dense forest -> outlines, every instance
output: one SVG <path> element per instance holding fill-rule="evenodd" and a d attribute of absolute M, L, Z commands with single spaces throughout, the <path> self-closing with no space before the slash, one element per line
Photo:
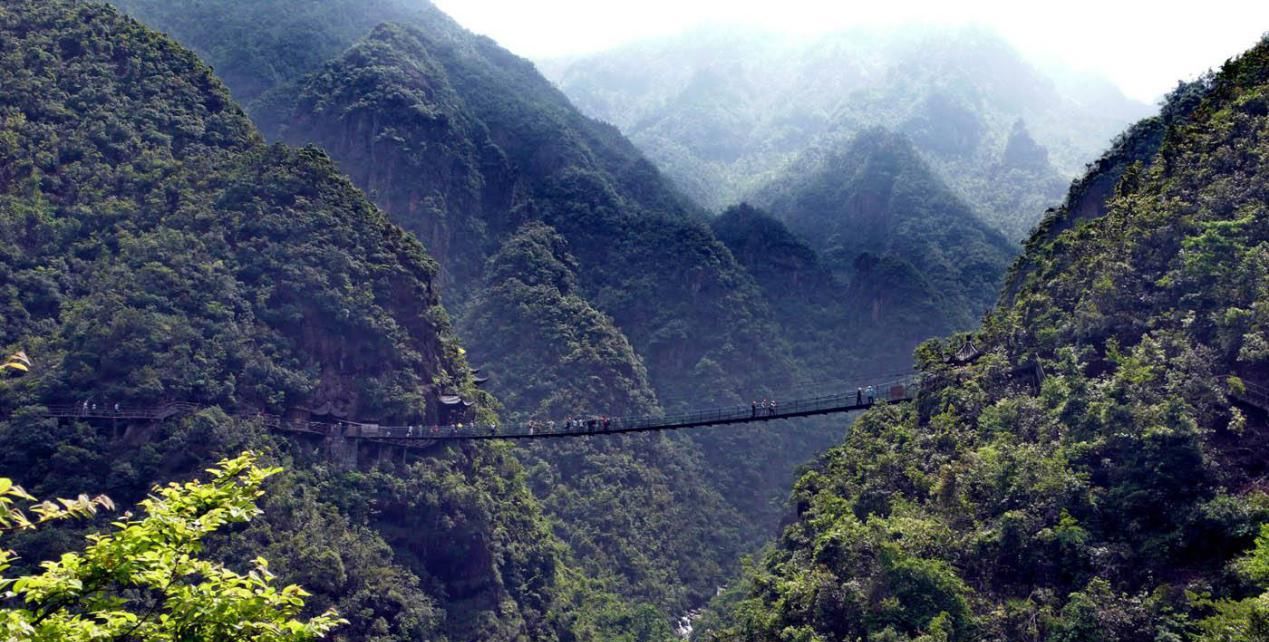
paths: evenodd
<path fill-rule="evenodd" d="M 516 459 L 504 448 L 471 446 L 359 469 L 345 469 L 311 447 L 270 436 L 254 412 L 323 412 L 386 421 L 434 421 L 439 393 L 453 391 L 480 399 L 435 289 L 437 267 L 417 241 L 393 225 L 317 149 L 266 145 L 208 68 L 181 47 L 100 4 L 33 0 L 7 4 L 0 12 L 0 141 L 0 227 L 7 242 L 0 248 L 1 345 L 23 347 L 36 367 L 3 389 L 0 466 L 41 497 L 105 491 L 122 507 L 144 497 L 152 483 L 185 476 L 248 446 L 284 463 L 292 471 L 271 483 L 262 517 L 244 531 L 209 543 L 216 557 L 244 562 L 259 553 L 274 561 L 273 572 L 312 591 L 311 608 L 335 607 L 348 622 L 332 635 L 342 640 L 619 639 L 639 616 L 569 567 Z M 207 408 L 183 420 L 130 427 L 116 440 L 109 425 L 38 418 L 40 406 L 61 402 L 136 405 L 176 400 Z M 73 533 L 60 528 L 15 538 L 22 560 L 49 559 L 63 550 Z M 669 635 L 668 623 L 644 617 L 653 631 Z"/>
<path fill-rule="evenodd" d="M 1050 214 L 1013 270 L 1007 294 L 977 332 L 924 344 L 917 353 L 926 382 L 916 403 L 873 410 L 857 422 L 845 443 L 829 452 L 797 482 L 792 498 L 797 517 L 747 573 L 747 584 L 723 598 L 707 639 L 774 640 L 1259 640 L 1265 638 L 1269 507 L 1265 493 L 1266 384 L 1265 293 L 1265 171 L 1260 159 L 1269 139 L 1269 39 L 1215 74 L 1172 93 L 1160 116 L 1136 125 L 1073 187 L 1066 205 Z M 967 341 L 980 353 L 976 360 L 952 359 Z"/>
<path fill-rule="evenodd" d="M 1262 450 L 1269 413 L 1269 337 L 1263 337 L 1263 139 L 1269 116 L 1269 42 L 1169 95 L 1160 112 L 1109 138 L 1144 111 L 1110 87 L 1043 75 L 995 37 L 975 31 L 836 35 L 802 47 L 751 34 L 669 40 L 546 67 L 560 91 L 528 61 L 465 29 L 424 0 L 13 0 L 0 7 L 0 317 L 0 413 L 0 520 L 21 492 L 49 498 L 105 493 L 111 500 L 73 499 L 57 522 L 14 535 L 1 523 L 0 571 L 15 550 L 17 573 L 69 551 L 170 480 L 256 476 L 221 500 L 240 503 L 225 532 L 194 519 L 198 552 L 228 569 L 271 563 L 253 582 L 302 585 L 311 595 L 280 610 L 339 640 L 674 640 L 676 618 L 710 604 L 690 635 L 705 640 L 1252 640 L 1266 637 L 1269 544 Z M 441 398 L 461 397 L 481 423 L 652 414 L 834 389 L 868 375 L 908 372 L 915 362 L 924 382 L 917 399 L 844 419 L 665 434 L 404 448 L 278 435 L 265 416 L 425 425 L 443 422 Z M 198 409 L 160 422 L 46 418 L 48 406 L 128 408 L 183 402 Z M 133 524 L 149 529 L 165 508 L 191 501 L 172 491 Z M 1109 142 L 1057 208 L 1067 175 Z"/>

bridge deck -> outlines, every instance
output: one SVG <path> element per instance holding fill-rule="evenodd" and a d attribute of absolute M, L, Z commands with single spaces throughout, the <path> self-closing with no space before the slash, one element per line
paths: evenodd
<path fill-rule="evenodd" d="M 636 433 L 762 423 L 778 420 L 861 411 L 878 404 L 908 401 L 916 394 L 917 382 L 912 376 L 872 386 L 873 396 L 859 392 L 869 386 L 861 386 L 848 392 L 779 401 L 770 407 L 735 406 L 662 416 L 606 417 L 589 415 L 573 422 L 536 420 L 511 425 L 469 424 L 448 426 L 390 425 L 351 421 L 324 422 L 287 420 L 276 415 L 260 413 L 238 415 L 242 418 L 260 420 L 269 428 L 280 431 L 402 444 L 447 441 L 543 439 Z M 119 408 L 78 404 L 51 406 L 36 415 L 51 418 L 108 421 L 161 421 L 201 410 L 196 404 L 178 402 L 152 407 L 131 407 L 121 404 Z"/>

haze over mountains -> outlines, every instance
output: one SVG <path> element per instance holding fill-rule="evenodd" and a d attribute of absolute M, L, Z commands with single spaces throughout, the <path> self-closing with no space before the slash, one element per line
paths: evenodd
<path fill-rule="evenodd" d="M 714 211 L 736 203 L 782 176 L 804 152 L 841 147 L 862 130 L 878 126 L 909 136 L 937 173 L 987 221 L 1015 240 L 1023 238 L 1043 210 L 1060 200 L 1065 185 L 1126 126 L 1152 109 L 1129 99 L 1104 80 L 1063 70 L 1051 76 L 1028 62 L 1002 39 L 981 28 L 860 29 L 821 37 L 804 38 L 716 28 L 625 46 L 603 53 L 543 63 L 544 71 L 585 113 L 617 126 L 697 202 Z M 1006 152 L 1033 138 L 1043 150 L 1021 157 Z"/>

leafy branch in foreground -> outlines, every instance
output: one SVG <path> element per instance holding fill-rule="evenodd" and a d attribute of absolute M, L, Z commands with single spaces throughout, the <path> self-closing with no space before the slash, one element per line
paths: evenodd
<path fill-rule="evenodd" d="M 205 537 L 227 525 L 246 522 L 261 513 L 256 505 L 264 481 L 281 469 L 257 467 L 255 455 L 247 453 L 208 469 L 212 479 L 158 487 L 140 506 L 145 517 L 124 516 L 109 534 L 91 535 L 83 553 L 65 553 L 59 560 L 42 562 L 41 573 L 14 578 L 4 577 L 14 558 L 13 550 L 0 548 L 0 641 L 85 642 L 92 640 L 127 640 L 141 642 L 168 642 L 178 640 L 248 640 L 258 642 L 298 642 L 318 639 L 342 622 L 332 610 L 307 621 L 297 619 L 308 594 L 295 584 L 276 589 L 265 559 L 256 559 L 254 569 L 242 575 L 219 563 L 198 558 Z M 100 497 L 40 503 L 10 480 L 0 477 L 0 535 L 15 530 L 33 529 L 50 521 L 93 515 L 98 507 L 113 508 L 108 498 Z"/>

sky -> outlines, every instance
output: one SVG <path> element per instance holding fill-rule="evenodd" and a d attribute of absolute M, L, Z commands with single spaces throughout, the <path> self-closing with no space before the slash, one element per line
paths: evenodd
<path fill-rule="evenodd" d="M 641 39 L 677 34 L 700 26 L 733 24 L 786 33 L 810 35 L 859 26 L 893 26 L 905 24 L 981 25 L 993 29 L 1035 61 L 1054 62 L 1104 75 L 1131 97 L 1153 103 L 1181 79 L 1189 79 L 1253 46 L 1269 28 L 1269 3 L 1262 0 L 1207 0 L 1200 2 L 1121 0 L 884 0 L 502 0 L 432 0 L 471 31 L 490 36 L 515 53 L 536 60 L 597 52 Z"/>

